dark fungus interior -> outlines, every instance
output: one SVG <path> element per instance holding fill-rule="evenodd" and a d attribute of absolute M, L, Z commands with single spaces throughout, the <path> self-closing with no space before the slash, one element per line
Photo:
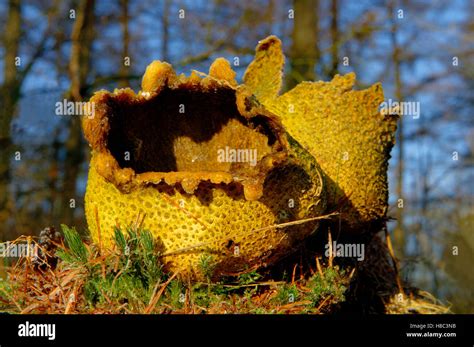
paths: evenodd
<path fill-rule="evenodd" d="M 129 167 L 137 173 L 152 172 L 235 172 L 243 170 L 255 170 L 255 165 L 266 155 L 272 152 L 277 139 L 267 119 L 263 116 L 258 116 L 247 119 L 240 114 L 237 108 L 235 90 L 223 88 L 216 91 L 208 91 L 166 88 L 149 100 L 120 97 L 115 98 L 110 105 L 108 143 L 109 149 L 122 168 Z"/>

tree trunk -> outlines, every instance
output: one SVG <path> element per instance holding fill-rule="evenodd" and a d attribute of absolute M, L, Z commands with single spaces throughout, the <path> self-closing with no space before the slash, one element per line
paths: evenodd
<path fill-rule="evenodd" d="M 169 35 L 169 13 L 170 7 L 171 5 L 170 0 L 165 0 L 163 4 L 164 8 L 163 7 L 162 24 L 162 60 L 164 61 L 168 61 L 169 57 L 168 57 Z"/>
<path fill-rule="evenodd" d="M 7 221 L 11 215 L 13 207 L 9 192 L 10 172 L 10 163 L 12 156 L 11 123 L 15 112 L 16 106 L 19 96 L 19 91 L 20 85 L 18 75 L 18 69 L 15 64 L 19 49 L 19 45 L 21 34 L 21 6 L 19 0 L 10 0 L 8 8 L 8 17 L 5 29 L 6 32 L 4 44 L 4 82 L 0 89 L 0 156 L 0 226 L 5 227 Z"/>
<path fill-rule="evenodd" d="M 292 34 L 292 46 L 289 54 L 290 62 L 290 71 L 287 78 L 287 88 L 290 89 L 300 82 L 306 80 L 310 81 L 316 79 L 315 67 L 320 55 L 318 44 L 318 31 L 319 20 L 318 16 L 319 4 L 319 0 L 294 0 L 293 6 L 294 12 L 294 24 Z"/>
<path fill-rule="evenodd" d="M 404 253 L 405 243 L 404 218 L 404 208 L 406 208 L 403 190 L 404 162 L 404 143 L 403 120 L 403 116 L 399 118 L 397 136 L 396 140 L 398 148 L 398 152 L 396 193 L 397 199 L 403 199 L 404 203 L 401 209 L 397 204 L 397 214 L 396 212 L 397 224 L 394 233 L 394 238 L 396 247 L 400 253 L 399 256 L 403 257 Z M 397 102 L 403 101 L 403 93 L 402 88 L 400 48 L 398 42 L 398 27 L 393 0 L 388 3 L 388 14 L 391 21 L 391 27 L 392 59 L 394 75 L 395 93 L 395 97 Z"/>
<path fill-rule="evenodd" d="M 331 47 L 331 63 L 328 75 L 330 79 L 338 73 L 339 57 L 339 28 L 338 17 L 339 15 L 338 0 L 331 0 L 331 24 L 330 33 L 332 46 Z"/>
<path fill-rule="evenodd" d="M 74 102 L 82 101 L 85 96 L 86 82 L 90 65 L 90 61 L 91 49 L 94 36 L 94 22 L 95 18 L 94 14 L 95 0 L 82 0 L 77 11 L 72 33 L 72 43 L 69 70 L 71 82 L 70 93 L 70 100 Z M 75 207 L 78 207 L 78 199 L 76 189 L 77 178 L 80 172 L 80 167 L 84 160 L 83 143 L 81 129 L 80 115 L 74 115 L 71 120 L 68 139 L 65 144 L 66 152 L 66 157 L 64 165 L 64 177 L 61 204 L 63 213 L 61 215 L 65 223 L 74 224 L 74 212 L 75 208 L 71 204 L 73 199 Z"/>
<path fill-rule="evenodd" d="M 130 41 L 129 28 L 129 0 L 121 0 L 120 2 L 122 13 L 121 17 L 122 37 L 122 51 L 120 74 L 122 78 L 119 85 L 123 88 L 126 87 L 130 87 L 129 75 L 130 65 L 129 45 Z M 128 57 L 128 61 L 124 60 Z"/>

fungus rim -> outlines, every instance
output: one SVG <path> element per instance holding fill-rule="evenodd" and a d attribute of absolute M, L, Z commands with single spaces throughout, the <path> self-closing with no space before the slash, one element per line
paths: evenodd
<path fill-rule="evenodd" d="M 95 115 L 83 119 L 84 134 L 91 148 L 94 158 L 93 162 L 98 173 L 123 193 L 127 193 L 137 188 L 152 185 L 165 184 L 169 186 L 181 186 L 188 194 L 193 194 L 200 183 L 206 182 L 218 188 L 220 184 L 229 184 L 236 183 L 242 185 L 245 198 L 249 200 L 258 200 L 263 193 L 263 184 L 268 173 L 274 168 L 284 165 L 288 159 L 288 150 L 289 146 L 282 123 L 278 117 L 264 108 L 245 85 L 235 86 L 235 82 L 224 76 L 233 76 L 227 71 L 221 71 L 230 68 L 223 59 L 218 59 L 211 66 L 211 75 L 205 75 L 194 70 L 189 77 L 182 75 L 177 76 L 171 66 L 167 63 L 156 61 L 148 66 L 142 81 L 142 90 L 136 93 L 131 88 L 117 89 L 112 92 L 102 90 L 95 93 L 89 102 L 94 104 Z M 135 102 L 139 106 L 158 97 L 164 90 L 215 93 L 221 91 L 230 91 L 235 94 L 237 112 L 248 124 L 241 122 L 243 126 L 249 127 L 249 123 L 258 119 L 266 125 L 264 134 L 267 138 L 274 137 L 273 145 L 268 144 L 271 151 L 259 160 L 257 172 L 244 177 L 236 177 L 231 172 L 223 171 L 171 171 L 167 172 L 153 171 L 138 173 L 131 167 L 121 167 L 118 161 L 109 148 L 109 134 L 111 130 L 111 104 L 120 106 Z"/>

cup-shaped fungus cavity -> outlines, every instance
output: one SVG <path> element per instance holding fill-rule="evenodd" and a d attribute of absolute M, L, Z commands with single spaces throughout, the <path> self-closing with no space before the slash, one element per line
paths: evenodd
<path fill-rule="evenodd" d="M 321 197 L 322 181 L 316 162 L 293 140 L 287 136 L 278 118 L 266 110 L 244 86 L 236 86 L 234 74 L 225 60 L 219 58 L 211 67 L 209 76 L 202 77 L 194 71 L 189 77 L 176 75 L 168 63 L 154 62 L 147 69 L 142 82 L 142 90 L 137 95 L 130 89 L 116 90 L 112 93 L 99 91 L 90 99 L 95 111 L 93 116 L 83 119 L 84 133 L 92 148 L 92 156 L 85 201 L 86 216 L 93 240 L 101 247 L 112 247 L 115 227 L 123 228 L 138 223 L 141 228 L 149 230 L 159 242 L 163 259 L 170 269 L 197 277 L 204 276 L 199 266 L 203 257 L 211 257 L 216 276 L 244 271 L 275 261 L 317 228 L 317 221 L 310 218 L 319 216 L 324 210 L 324 202 Z M 300 219 L 311 219 L 304 224 Z"/>

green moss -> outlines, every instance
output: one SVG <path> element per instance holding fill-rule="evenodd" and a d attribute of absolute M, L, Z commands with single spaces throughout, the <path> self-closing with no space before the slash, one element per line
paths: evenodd
<path fill-rule="evenodd" d="M 68 248 L 59 250 L 56 254 L 64 261 L 63 266 L 70 268 L 78 268 L 83 269 L 84 282 L 84 296 L 89 305 L 94 306 L 98 304 L 104 304 L 112 300 L 119 303 L 127 303 L 133 307 L 140 307 L 151 298 L 156 284 L 164 282 L 167 277 L 163 271 L 159 256 L 159 246 L 150 233 L 145 230 L 136 230 L 129 228 L 126 235 L 119 229 L 115 228 L 115 235 L 116 251 L 113 255 L 105 257 L 103 261 L 88 261 L 94 252 L 99 253 L 98 249 L 86 247 L 80 236 L 75 230 L 63 225 L 63 231 Z"/>
<path fill-rule="evenodd" d="M 330 299 L 332 303 L 336 303 L 343 302 L 345 299 L 344 294 L 347 288 L 346 285 L 347 281 L 344 270 L 340 270 L 338 266 L 331 268 L 326 268 L 322 276 L 318 273 L 313 276 L 308 282 L 308 286 L 311 290 L 307 297 L 315 307 L 316 306 L 320 305 L 321 301 L 326 299 Z"/>
<path fill-rule="evenodd" d="M 261 277 L 261 275 L 257 272 L 254 269 L 254 271 L 247 273 L 246 273 L 239 275 L 238 279 L 238 283 L 241 285 L 248 285 L 257 282 Z"/>
<path fill-rule="evenodd" d="M 173 308 L 177 309 L 181 309 L 184 305 L 184 304 L 186 297 L 186 290 L 184 284 L 178 279 L 174 279 L 176 280 L 171 281 L 167 288 L 167 297 L 168 301 Z"/>
<path fill-rule="evenodd" d="M 202 254 L 199 261 L 199 269 L 203 275 L 206 280 L 210 281 L 213 276 L 216 266 L 217 265 L 213 256 L 208 254 Z"/>
<path fill-rule="evenodd" d="M 4 279 L 0 277 L 0 312 L 7 312 L 13 309 L 13 303 L 11 303 L 11 298 L 13 293 L 16 289 L 16 287 L 15 282 L 8 281 L 7 279 Z"/>
<path fill-rule="evenodd" d="M 282 286 L 278 288 L 277 294 L 274 300 L 277 304 L 284 305 L 291 303 L 296 302 L 300 296 L 300 294 L 295 284 L 283 284 Z"/>

